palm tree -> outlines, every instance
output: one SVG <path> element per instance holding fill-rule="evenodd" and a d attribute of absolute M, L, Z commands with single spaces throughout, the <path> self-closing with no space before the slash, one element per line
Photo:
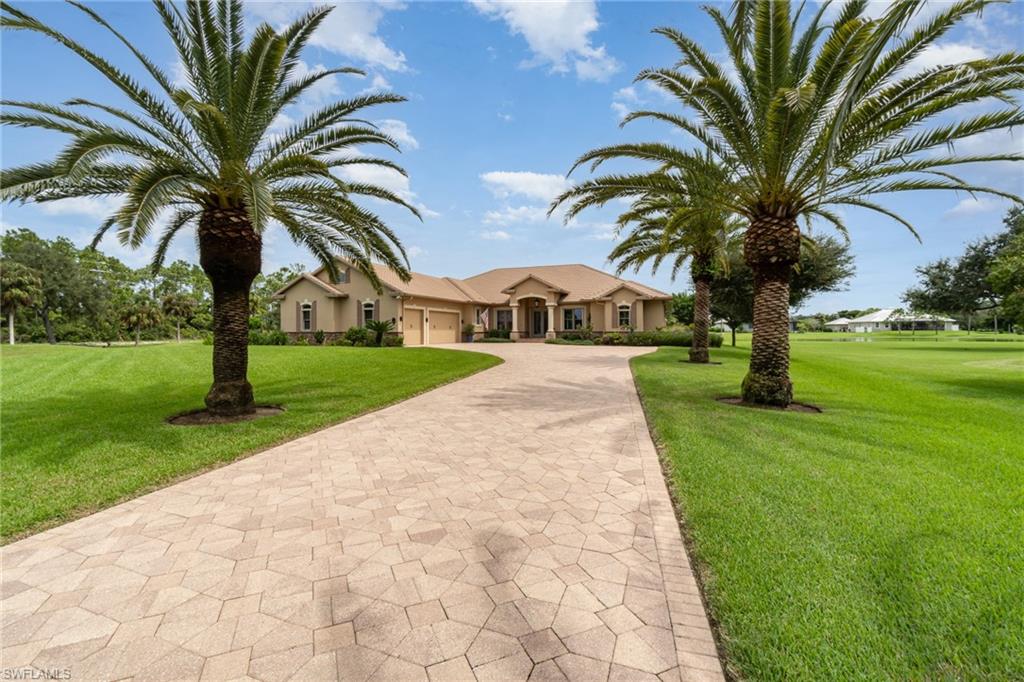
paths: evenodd
<path fill-rule="evenodd" d="M 656 272 L 665 259 L 671 259 L 673 281 L 687 261 L 694 286 L 694 311 L 692 344 L 688 354 L 691 363 L 709 363 L 710 309 L 710 287 L 716 273 L 727 267 L 730 249 L 736 249 L 736 235 L 742 227 L 738 220 L 723 220 L 719 213 L 701 213 L 694 215 L 681 207 L 677 198 L 668 197 L 651 200 L 645 199 L 635 203 L 633 209 L 619 217 L 620 228 L 637 220 L 635 227 L 610 253 L 609 261 L 618 261 L 617 275 L 631 268 L 637 272 L 650 261 L 652 273 Z"/>
<path fill-rule="evenodd" d="M 717 192 L 729 192 L 731 187 L 728 169 L 706 156 L 704 165 L 678 171 L 665 166 L 652 173 L 598 177 L 568 190 L 554 200 L 549 213 L 565 202 L 570 204 L 564 220 L 571 220 L 587 207 L 603 205 L 614 199 L 633 198 L 632 208 L 619 216 L 618 224 L 619 231 L 633 223 L 633 230 L 610 252 L 609 261 L 618 262 L 617 274 L 632 268 L 636 273 L 650 261 L 654 273 L 667 258 L 672 260 L 672 279 L 688 261 L 695 292 L 693 338 L 688 358 L 695 363 L 709 363 L 710 301 L 710 286 L 717 269 L 727 267 L 729 249 L 735 246 L 735 236 L 742 226 L 738 218 L 721 209 L 718 204 L 700 200 L 707 192 L 690 193 L 690 189 L 709 184 L 717 185 Z"/>
<path fill-rule="evenodd" d="M 135 345 L 138 346 L 140 342 L 141 330 L 158 326 L 163 320 L 160 308 L 150 299 L 146 297 L 138 297 L 119 312 L 121 321 L 129 330 L 135 330 Z"/>
<path fill-rule="evenodd" d="M 789 375 L 788 286 L 800 252 L 800 220 L 821 219 L 845 233 L 845 223 L 833 207 L 855 206 L 877 212 L 915 231 L 910 223 L 873 199 L 878 194 L 931 190 L 986 192 L 1021 201 L 1017 196 L 969 183 L 946 170 L 961 164 L 994 161 L 1021 161 L 1024 156 L 1012 150 L 979 155 L 956 152 L 955 141 L 1024 123 L 1024 115 L 1011 94 L 1024 86 L 1024 55 L 1011 52 L 984 59 L 914 70 L 912 61 L 967 16 L 980 12 L 992 0 L 962 0 L 947 6 L 912 30 L 907 26 L 924 4 L 922 0 L 894 2 L 878 20 L 866 17 L 867 0 L 851 0 L 826 22 L 831 5 L 824 2 L 812 17 L 801 17 L 787 0 L 735 2 L 728 16 L 714 6 L 705 8 L 724 41 L 729 62 L 723 65 L 693 40 L 672 28 L 655 29 L 674 44 L 682 56 L 674 68 L 643 70 L 637 78 L 661 88 L 697 116 L 655 111 L 634 112 L 625 121 L 646 118 L 662 121 L 693 137 L 733 174 L 735 190 L 717 196 L 718 203 L 748 220 L 743 256 L 755 275 L 754 330 L 750 367 L 742 386 L 744 401 L 785 406 L 793 399 Z M 702 165 L 702 157 L 662 143 L 617 145 L 595 150 L 580 159 L 580 164 L 630 156 L 677 168 Z M 1007 105 L 999 110 L 969 114 L 957 107 L 985 101 L 999 101 Z"/>
<path fill-rule="evenodd" d="M 70 144 L 51 161 L 6 170 L 1 195 L 5 200 L 50 201 L 72 197 L 124 196 L 122 206 L 99 227 L 94 244 L 112 229 L 123 244 L 140 248 L 167 210 L 171 215 L 157 239 L 153 265 L 158 269 L 174 236 L 187 226 L 197 225 L 199 260 L 213 287 L 213 384 L 205 399 L 209 411 L 228 416 L 253 411 L 253 390 L 247 379 L 249 292 L 254 277 L 260 272 L 264 231 L 272 222 L 282 226 L 294 242 L 307 248 L 335 275 L 335 254 L 344 255 L 379 287 L 371 261 L 379 261 L 408 279 L 407 258 L 395 234 L 377 215 L 354 202 L 355 197 L 370 197 L 403 206 L 418 216 L 417 210 L 393 192 L 374 185 L 340 180 L 333 172 L 351 164 L 373 164 L 404 172 L 396 164 L 364 154 L 366 145 L 380 144 L 398 150 L 398 143 L 357 114 L 374 105 L 404 101 L 394 94 L 369 94 L 327 104 L 290 126 L 278 127 L 283 111 L 323 79 L 339 74 L 361 74 L 353 68 L 326 69 L 302 76 L 297 70 L 301 52 L 331 8 L 315 8 L 279 32 L 261 23 L 246 41 L 241 0 L 218 2 L 188 0 L 183 6 L 164 0 L 154 0 L 155 9 L 176 50 L 186 79 L 181 86 L 94 10 L 76 2 L 70 3 L 131 52 L 155 87 L 150 88 L 60 31 L 3 2 L 0 26 L 39 33 L 68 48 L 107 78 L 133 105 L 130 109 L 78 97 L 58 106 L 34 102 L 7 102 L 0 123 L 56 131 L 71 136 Z"/>
<path fill-rule="evenodd" d="M 17 262 L 7 261 L 0 264 L 0 307 L 7 312 L 9 344 L 15 345 L 15 313 L 18 308 L 30 306 L 41 294 L 41 280 L 35 271 Z"/>
<path fill-rule="evenodd" d="M 187 321 L 192 318 L 195 313 L 197 307 L 197 303 L 193 298 L 181 293 L 172 293 L 165 296 L 162 300 L 162 309 L 165 315 L 174 320 L 176 325 L 176 342 L 181 343 L 181 325 L 182 321 Z"/>

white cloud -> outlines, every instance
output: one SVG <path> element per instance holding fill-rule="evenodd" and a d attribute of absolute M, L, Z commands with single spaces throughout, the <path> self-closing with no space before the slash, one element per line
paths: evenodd
<path fill-rule="evenodd" d="M 494 210 L 486 212 L 483 220 L 484 224 L 505 226 L 515 224 L 544 222 L 547 218 L 547 208 L 538 206 L 519 206 L 517 207 L 504 207 L 498 210 Z"/>
<path fill-rule="evenodd" d="M 621 64 L 607 52 L 604 45 L 593 46 L 590 35 L 599 28 L 597 7 L 594 0 L 549 0 L 545 2 L 523 2 L 519 0 L 470 0 L 475 8 L 487 17 L 504 21 L 512 34 L 523 36 L 533 54 L 532 59 L 524 61 L 524 66 L 549 65 L 553 72 L 564 73 L 574 71 L 581 80 L 604 81 L 621 69 Z"/>
<path fill-rule="evenodd" d="M 514 116 L 510 114 L 499 112 L 497 115 L 499 119 L 505 122 L 511 122 L 514 120 Z"/>
<path fill-rule="evenodd" d="M 571 182 L 565 176 L 558 174 L 546 174 L 524 171 L 490 171 L 480 176 L 489 190 L 498 198 L 508 198 L 514 195 L 519 195 L 547 203 L 572 186 Z"/>
<path fill-rule="evenodd" d="M 969 197 L 962 200 L 945 214 L 949 216 L 969 216 L 992 211 L 1001 207 L 1003 203 L 989 197 Z"/>
<path fill-rule="evenodd" d="M 374 92 L 392 90 L 392 85 L 385 77 L 380 74 L 374 74 L 369 85 L 362 90 L 360 94 L 364 94 Z"/>
<path fill-rule="evenodd" d="M 480 233 L 480 237 L 485 240 L 490 240 L 503 241 L 511 239 L 511 235 L 505 231 L 499 230 Z"/>
<path fill-rule="evenodd" d="M 418 141 L 411 133 L 407 125 L 404 121 L 396 119 L 383 119 L 376 122 L 381 131 L 395 140 L 404 147 L 410 149 L 418 149 L 420 145 Z"/>
<path fill-rule="evenodd" d="M 961 42 L 952 42 L 941 44 L 931 44 L 908 64 L 905 70 L 910 75 L 931 68 L 958 64 L 964 62 L 986 58 L 988 54 L 986 50 L 979 46 Z"/>
<path fill-rule="evenodd" d="M 50 215 L 83 215 L 102 220 L 107 218 L 121 206 L 121 199 L 117 197 L 103 196 L 105 197 L 79 197 L 59 200 L 51 202 L 43 202 L 38 204 L 43 213 Z"/>
<path fill-rule="evenodd" d="M 635 87 L 629 86 L 618 89 L 613 95 L 613 99 L 611 106 L 617 117 L 621 120 L 634 111 L 641 101 Z"/>
<path fill-rule="evenodd" d="M 421 247 L 417 245 L 411 245 L 405 248 L 407 256 L 411 259 L 427 254 L 427 251 Z"/>
<path fill-rule="evenodd" d="M 339 172 L 343 179 L 353 182 L 377 185 L 389 190 L 416 207 L 420 211 L 424 218 L 438 218 L 440 214 L 418 201 L 416 193 L 411 190 L 409 178 L 387 167 L 365 164 L 353 164 L 340 167 Z"/>
<path fill-rule="evenodd" d="M 304 91 L 302 99 L 310 104 L 318 104 L 337 99 L 342 93 L 336 73 L 321 79 Z M 292 74 L 292 80 L 297 81 L 328 69 L 324 64 L 317 64 L 311 67 L 305 62 L 300 60 L 296 65 Z"/>
<path fill-rule="evenodd" d="M 333 9 L 310 40 L 310 44 L 377 67 L 393 71 L 408 70 L 404 53 L 389 46 L 378 34 L 379 25 L 386 12 L 405 9 L 405 5 L 398 2 L 336 2 Z M 247 11 L 258 19 L 266 21 L 277 27 L 295 18 L 311 6 L 305 3 L 279 2 L 250 2 L 245 5 Z"/>

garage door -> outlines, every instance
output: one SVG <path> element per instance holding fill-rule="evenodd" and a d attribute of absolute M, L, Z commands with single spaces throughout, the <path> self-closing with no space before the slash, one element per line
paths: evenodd
<path fill-rule="evenodd" d="M 429 339 L 430 344 L 451 343 L 455 343 L 458 339 L 458 329 L 459 317 L 458 313 L 449 313 L 437 311 L 429 311 L 429 326 L 430 330 Z"/>
<path fill-rule="evenodd" d="M 423 345 L 423 310 L 411 309 L 404 309 L 403 320 L 404 345 Z"/>

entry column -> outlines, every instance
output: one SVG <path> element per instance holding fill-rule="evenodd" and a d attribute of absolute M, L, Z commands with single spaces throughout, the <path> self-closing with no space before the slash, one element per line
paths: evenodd
<path fill-rule="evenodd" d="M 519 316 L 519 303 L 512 303 L 510 306 L 512 310 L 512 324 L 510 336 L 513 339 L 519 339 L 519 334 L 518 324 Z"/>
<path fill-rule="evenodd" d="M 546 338 L 556 338 L 555 327 L 555 303 L 547 303 L 547 325 Z"/>

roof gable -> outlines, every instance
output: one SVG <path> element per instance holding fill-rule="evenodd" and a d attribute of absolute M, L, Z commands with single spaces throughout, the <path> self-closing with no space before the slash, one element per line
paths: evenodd
<path fill-rule="evenodd" d="M 302 273 L 294 278 L 274 293 L 272 297 L 276 298 L 283 297 L 286 292 L 301 281 L 306 281 L 310 282 L 324 290 L 329 297 L 346 298 L 348 294 L 337 289 L 331 285 L 310 273 Z"/>

